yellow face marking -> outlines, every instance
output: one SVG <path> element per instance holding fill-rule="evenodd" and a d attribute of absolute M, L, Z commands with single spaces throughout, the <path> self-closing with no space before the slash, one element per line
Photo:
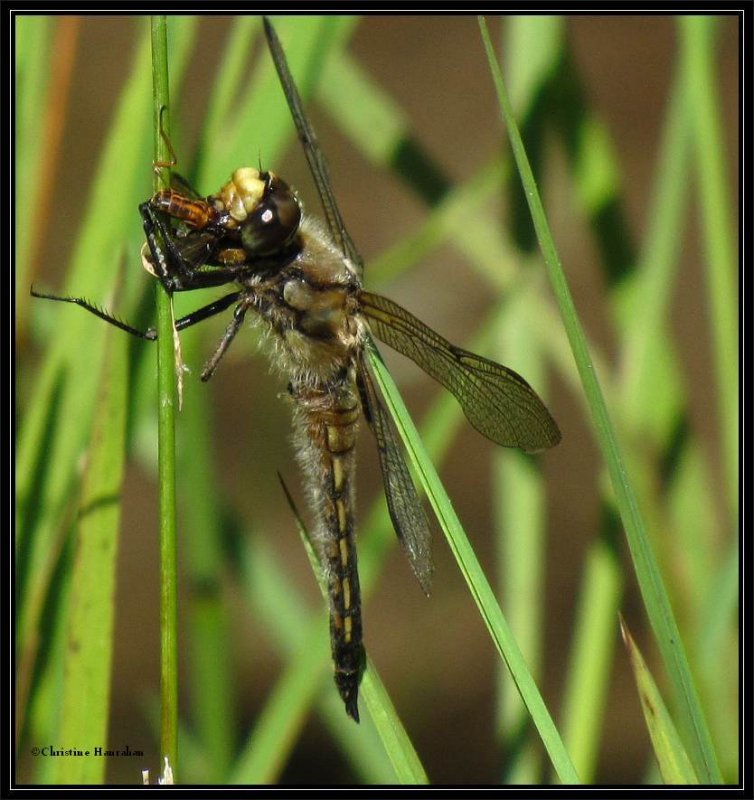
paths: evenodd
<path fill-rule="evenodd" d="M 244 222 L 251 213 L 255 211 L 263 197 L 265 188 L 265 181 L 261 179 L 261 175 L 255 168 L 238 168 L 232 175 L 230 181 L 223 186 L 218 195 L 222 204 L 236 223 Z"/>

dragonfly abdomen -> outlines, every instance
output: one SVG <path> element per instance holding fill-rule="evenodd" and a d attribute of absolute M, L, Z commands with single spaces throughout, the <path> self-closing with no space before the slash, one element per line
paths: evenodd
<path fill-rule="evenodd" d="M 355 540 L 355 446 L 360 407 L 355 388 L 348 380 L 332 386 L 313 388 L 309 386 L 291 387 L 296 400 L 297 456 L 305 471 L 317 518 L 316 543 L 326 576 L 330 609 L 330 633 L 335 682 L 349 715 L 358 722 L 358 689 L 365 667 L 365 654 L 362 639 L 361 604 Z"/>

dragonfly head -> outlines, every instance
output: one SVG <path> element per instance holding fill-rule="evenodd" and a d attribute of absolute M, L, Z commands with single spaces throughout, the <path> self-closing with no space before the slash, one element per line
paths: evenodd
<path fill-rule="evenodd" d="M 269 255 L 286 248 L 292 242 L 298 231 L 302 213 L 300 201 L 293 190 L 273 172 L 263 171 L 248 167 L 237 169 L 215 198 L 230 217 L 227 227 L 236 227 L 240 232 L 241 241 L 245 250 L 251 255 Z"/>

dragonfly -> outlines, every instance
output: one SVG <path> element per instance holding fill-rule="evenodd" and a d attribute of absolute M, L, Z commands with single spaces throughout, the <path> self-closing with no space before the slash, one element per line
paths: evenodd
<path fill-rule="evenodd" d="M 557 445 L 562 435 L 547 408 L 523 377 L 507 367 L 453 345 L 398 304 L 363 288 L 364 263 L 346 228 L 331 186 L 328 167 L 288 66 L 283 48 L 271 21 L 263 19 L 266 40 L 324 211 L 324 222 L 305 213 L 297 193 L 274 172 L 241 166 L 215 194 L 202 196 L 180 177 L 139 206 L 147 240 L 142 251 L 143 265 L 170 293 L 233 285 L 232 291 L 174 322 L 177 332 L 233 307 L 231 320 L 199 377 L 208 381 L 250 312 L 262 320 L 269 336 L 272 362 L 287 380 L 297 457 L 303 475 L 315 523 L 310 534 L 324 571 L 328 593 L 330 638 L 334 680 L 348 716 L 359 722 L 358 692 L 366 668 L 356 544 L 355 485 L 357 431 L 362 416 L 374 435 L 390 519 L 421 587 L 428 595 L 433 573 L 430 528 L 394 428 L 371 371 L 369 354 L 376 338 L 413 361 L 455 396 L 472 426 L 494 443 L 534 453 Z M 127 332 L 146 339 L 157 339 L 156 330 L 140 331 L 81 298 L 31 292 L 39 297 L 75 303 Z"/>

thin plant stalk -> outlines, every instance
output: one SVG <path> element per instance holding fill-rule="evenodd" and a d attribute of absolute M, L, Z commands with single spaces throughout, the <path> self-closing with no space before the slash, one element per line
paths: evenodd
<path fill-rule="evenodd" d="M 175 461 L 175 356 L 173 344 L 173 321 L 171 297 L 158 282 L 156 289 L 158 317 L 158 460 L 160 511 L 161 604 L 160 608 L 161 630 L 161 720 L 160 747 L 163 763 L 168 763 L 177 774 L 177 571 Z M 170 155 L 168 144 L 170 134 L 167 47 L 167 21 L 165 16 L 153 16 L 151 21 L 154 115 L 154 145 L 155 163 L 162 165 L 169 163 Z M 169 167 L 162 167 L 155 171 L 154 186 L 155 191 L 169 185 Z"/>

